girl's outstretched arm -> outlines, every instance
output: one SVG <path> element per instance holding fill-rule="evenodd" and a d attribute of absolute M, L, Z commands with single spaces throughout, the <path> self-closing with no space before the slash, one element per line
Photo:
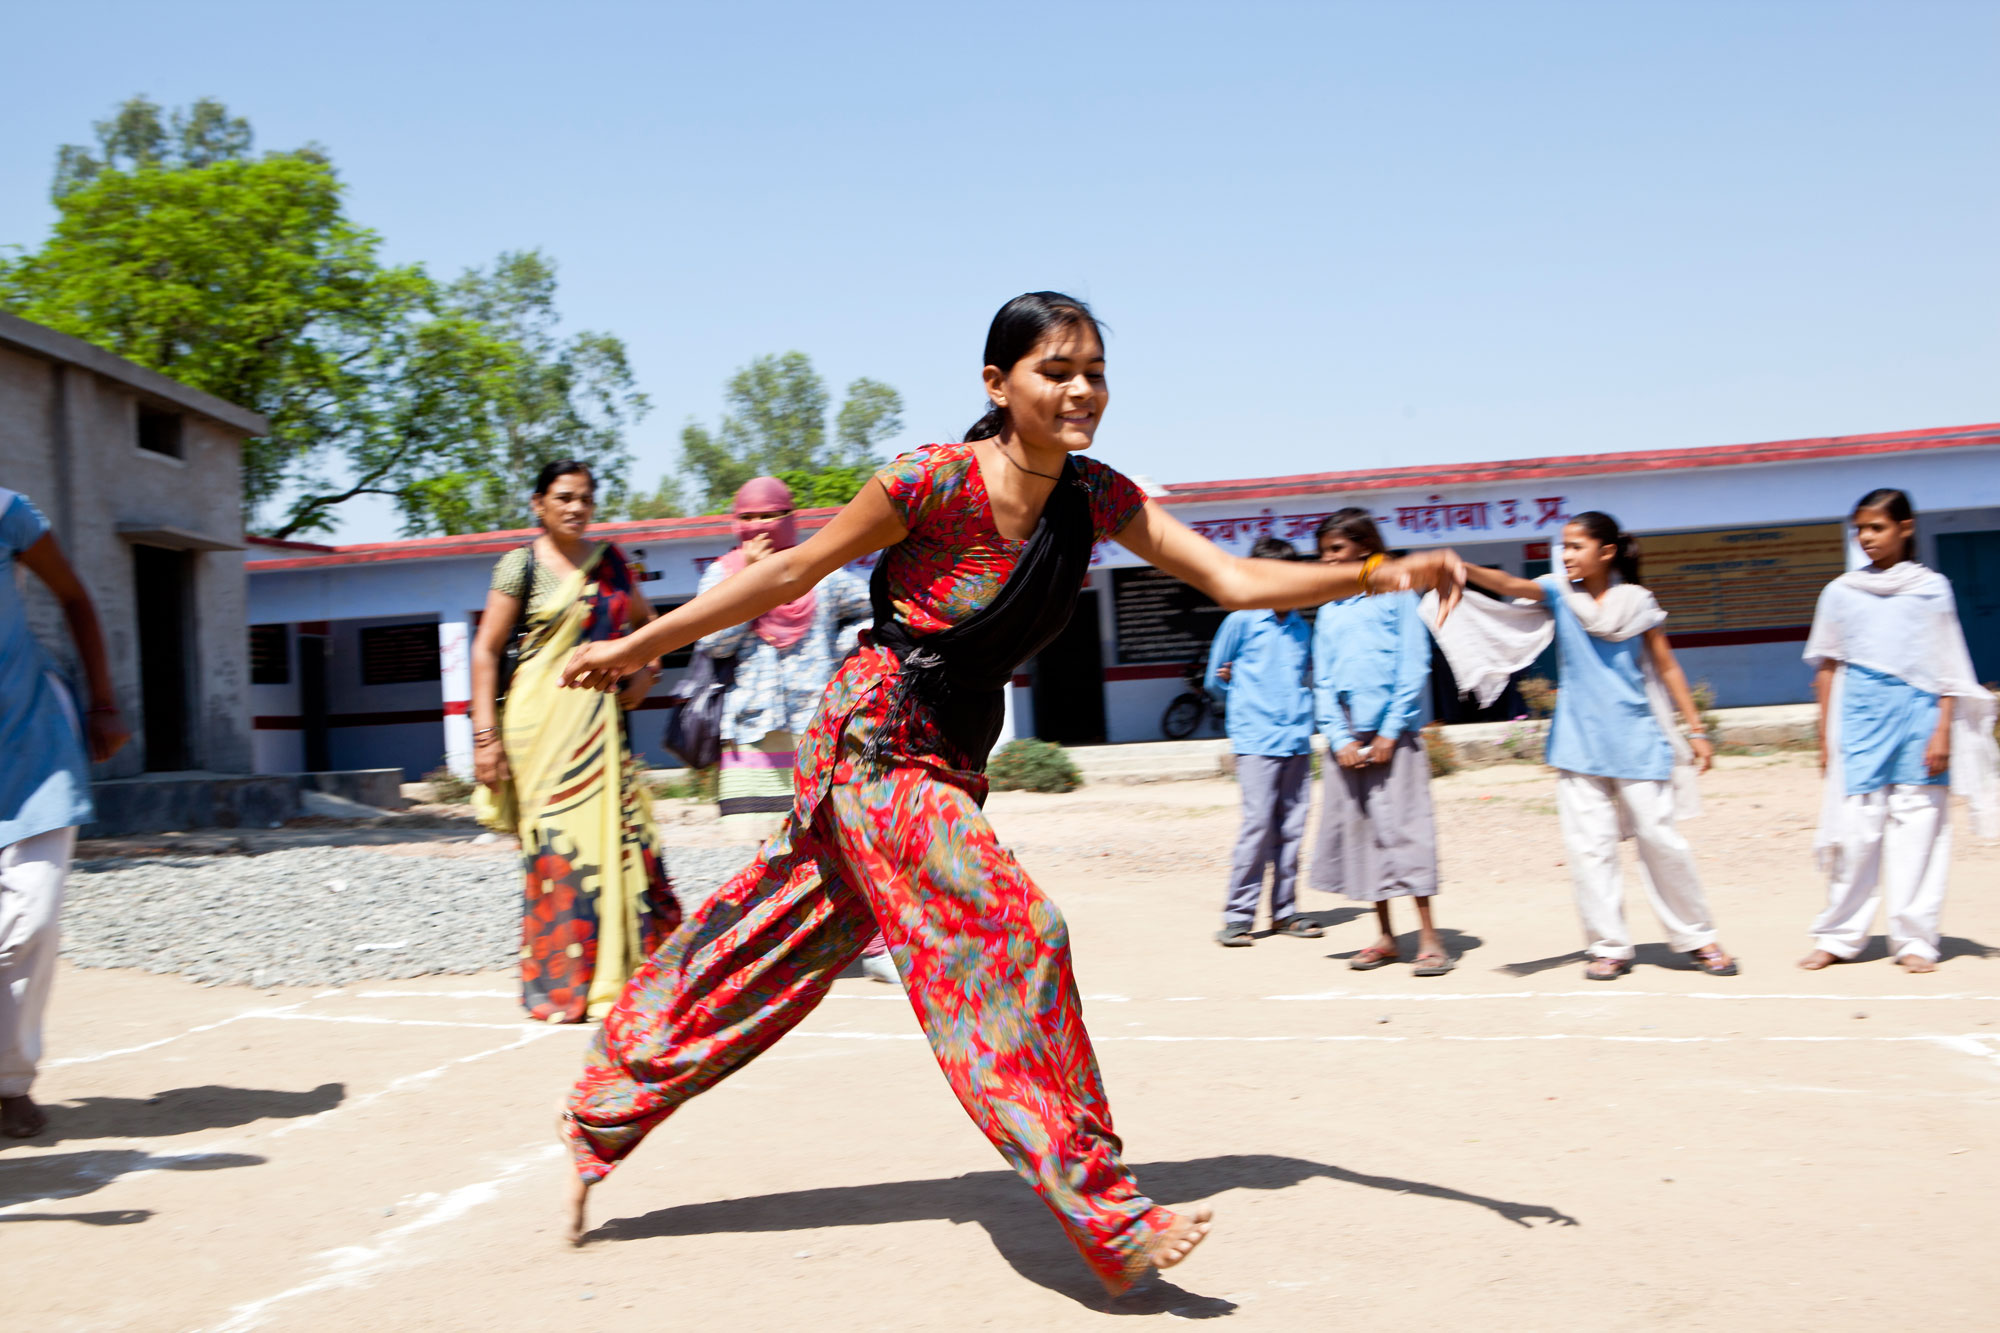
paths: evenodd
<path fill-rule="evenodd" d="M 619 679 L 647 660 L 666 654 L 710 633 L 752 619 L 809 591 L 832 571 L 904 539 L 906 530 L 881 483 L 873 480 L 823 528 L 798 546 L 774 552 L 622 639 L 584 645 L 576 650 L 562 672 L 562 685 L 604 690 L 615 688 Z"/>
<path fill-rule="evenodd" d="M 1513 575 L 1501 570 L 1468 564 L 1464 567 L 1466 581 L 1502 597 L 1540 602 L 1544 600 L 1543 586 L 1532 580 Z"/>
<path fill-rule="evenodd" d="M 1683 673 L 1672 651 L 1665 631 L 1657 627 L 1647 631 L 1644 637 L 1656 672 L 1674 705 L 1686 722 L 1691 734 L 1688 739 L 1703 774 L 1711 769 L 1714 752 L 1712 740 L 1705 734 L 1701 717 Z"/>
<path fill-rule="evenodd" d="M 1202 590 L 1226 610 L 1283 609 L 1315 606 L 1360 592 L 1363 563 L 1323 564 L 1234 557 L 1187 527 L 1150 500 L 1116 537 L 1120 545 L 1166 573 Z M 1369 592 L 1399 589 L 1438 590 L 1441 604 L 1440 621 L 1458 603 L 1465 579 L 1463 563 L 1453 550 L 1440 549 L 1382 562 L 1371 575 Z"/>

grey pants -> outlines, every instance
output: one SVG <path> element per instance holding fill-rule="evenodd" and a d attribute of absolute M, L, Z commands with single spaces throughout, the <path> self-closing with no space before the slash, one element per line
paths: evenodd
<path fill-rule="evenodd" d="M 1234 852 L 1223 918 L 1225 924 L 1253 924 L 1263 892 L 1266 870 L 1275 861 L 1275 878 L 1271 895 L 1271 921 L 1281 921 L 1296 912 L 1296 886 L 1300 848 L 1310 802 L 1310 754 L 1287 756 L 1236 755 L 1235 760 L 1242 804 L 1241 825 Z"/>

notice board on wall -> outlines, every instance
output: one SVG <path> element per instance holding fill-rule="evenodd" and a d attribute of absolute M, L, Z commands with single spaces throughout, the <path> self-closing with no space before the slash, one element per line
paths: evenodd
<path fill-rule="evenodd" d="M 1817 524 L 1647 536 L 1641 539 L 1642 578 L 1671 617 L 1664 628 L 1675 634 L 1810 626 L 1819 593 L 1825 585 L 1845 571 L 1845 532 L 1840 523 Z"/>
<path fill-rule="evenodd" d="M 1121 665 L 1204 663 L 1225 612 L 1203 592 L 1151 567 L 1113 569 L 1112 574 L 1117 663 Z"/>

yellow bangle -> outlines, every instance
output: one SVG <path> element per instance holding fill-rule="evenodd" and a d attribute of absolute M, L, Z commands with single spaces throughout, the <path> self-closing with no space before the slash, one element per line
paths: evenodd
<path fill-rule="evenodd" d="M 1369 556 L 1363 563 L 1358 582 L 1362 595 L 1373 596 L 1372 579 L 1376 570 L 1385 561 L 1385 556 L 1379 552 Z"/>

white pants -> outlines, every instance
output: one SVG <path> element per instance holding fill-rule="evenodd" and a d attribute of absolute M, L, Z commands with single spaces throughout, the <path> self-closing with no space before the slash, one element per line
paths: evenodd
<path fill-rule="evenodd" d="M 1891 957 L 1915 955 L 1935 962 L 1939 957 L 1939 932 L 1950 859 L 1949 789 L 1943 785 L 1899 784 L 1844 798 L 1842 806 L 1843 831 L 1839 872 L 1830 880 L 1827 906 L 1811 928 L 1817 946 L 1841 959 L 1853 959 L 1864 949 L 1878 904 L 1886 894 Z"/>
<path fill-rule="evenodd" d="M 41 1054 L 43 1020 L 58 958 L 60 908 L 78 830 L 70 826 L 31 837 L 0 849 L 0 1097 L 20 1096 L 29 1093 Z"/>
<path fill-rule="evenodd" d="M 1675 951 L 1689 952 L 1713 943 L 1717 938 L 1688 843 L 1676 828 L 1674 787 L 1670 781 L 1614 779 L 1559 770 L 1557 778 L 1557 805 L 1587 950 L 1594 957 L 1628 960 L 1636 953 L 1625 923 L 1618 851 L 1622 831 L 1628 827 L 1637 844 L 1641 881 Z"/>

